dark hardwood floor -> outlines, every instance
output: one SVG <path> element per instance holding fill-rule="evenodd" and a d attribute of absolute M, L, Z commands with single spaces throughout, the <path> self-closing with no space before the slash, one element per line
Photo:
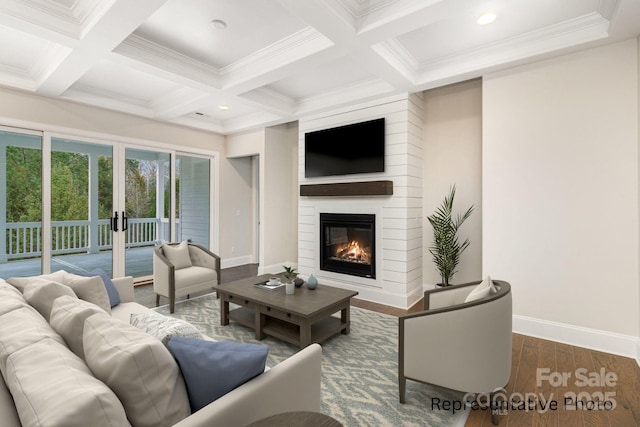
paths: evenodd
<path fill-rule="evenodd" d="M 523 396 L 525 400 L 534 397 L 557 402 L 558 409 L 545 411 L 514 409 L 499 417 L 499 425 L 503 427 L 536 426 L 555 426 L 559 427 L 588 426 L 594 427 L 605 426 L 627 427 L 640 426 L 640 368 L 634 359 L 513 333 L 511 379 L 506 388 L 507 395 Z M 353 298 L 351 305 L 366 309 L 395 316 L 422 310 L 422 301 L 407 310 L 392 307 Z M 257 275 L 257 264 L 251 264 L 222 270 L 222 281 L 226 282 Z M 492 425 L 490 410 L 471 411 L 465 426 L 488 427 Z M 537 369 L 548 369 L 550 373 L 571 373 L 565 384 L 546 381 L 537 384 Z M 136 287 L 136 301 L 151 307 L 155 306 L 155 297 L 151 284 Z M 588 408 L 600 394 L 616 404 L 613 410 L 589 410 Z M 582 409 L 570 410 L 580 405 L 570 404 L 565 408 L 564 395 L 578 394 L 592 402 L 582 404 Z M 581 383 L 582 376 L 588 377 L 598 375 L 602 381 L 607 374 L 615 374 L 617 380 L 609 379 L 609 384 Z"/>

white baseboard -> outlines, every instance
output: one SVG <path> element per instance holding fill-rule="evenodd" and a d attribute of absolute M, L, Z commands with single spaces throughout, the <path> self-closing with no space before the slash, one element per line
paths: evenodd
<path fill-rule="evenodd" d="M 571 325 L 518 315 L 513 315 L 513 332 L 521 334 L 563 343 L 632 358 L 640 364 L 640 341 L 637 337 Z"/>
<path fill-rule="evenodd" d="M 232 258 L 223 258 L 221 262 L 221 268 L 227 268 L 232 267 L 249 264 L 252 263 L 252 256 L 250 255 L 245 255 L 247 256 L 243 256 Z"/>

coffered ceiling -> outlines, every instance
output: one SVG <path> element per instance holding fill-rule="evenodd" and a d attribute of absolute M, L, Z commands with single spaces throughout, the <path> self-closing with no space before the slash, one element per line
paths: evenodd
<path fill-rule="evenodd" d="M 637 37 L 640 33 L 640 0 L 45 0 L 0 0 L 0 85 L 12 88 L 225 134 L 291 121 L 306 115 L 404 92 L 415 92 L 479 76 L 492 71 L 596 45 Z M 493 11 L 498 18 L 489 25 L 477 25 L 477 18 L 485 11 Z"/>

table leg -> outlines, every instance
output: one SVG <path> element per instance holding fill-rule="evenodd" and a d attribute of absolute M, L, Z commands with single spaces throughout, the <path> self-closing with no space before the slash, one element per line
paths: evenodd
<path fill-rule="evenodd" d="M 300 330 L 300 341 L 299 346 L 301 349 L 306 347 L 311 344 L 311 324 L 312 323 L 307 320 L 303 320 L 299 326 Z"/>
<path fill-rule="evenodd" d="M 229 302 L 223 296 L 221 299 L 221 308 L 220 312 L 221 316 L 221 326 L 225 326 L 229 324 Z"/>
<path fill-rule="evenodd" d="M 350 304 L 348 303 L 345 308 L 341 310 L 341 322 L 346 325 L 342 331 L 340 332 L 345 335 L 346 335 L 350 333 Z"/>
<path fill-rule="evenodd" d="M 257 306 L 254 311 L 255 313 L 255 338 L 258 340 L 263 340 L 266 336 L 266 335 L 263 330 L 264 327 L 266 323 L 266 316 L 258 310 Z"/>

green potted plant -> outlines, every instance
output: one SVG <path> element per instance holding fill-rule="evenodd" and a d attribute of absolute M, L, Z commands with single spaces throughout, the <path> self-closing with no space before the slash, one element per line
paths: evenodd
<path fill-rule="evenodd" d="M 284 271 L 283 276 L 285 278 L 287 282 L 292 282 L 296 278 L 298 273 L 297 272 L 294 267 L 288 266 L 283 266 Z"/>
<path fill-rule="evenodd" d="M 473 212 L 474 206 L 469 207 L 464 214 L 458 214 L 454 219 L 453 208 L 456 188 L 454 184 L 450 190 L 449 195 L 445 197 L 442 203 L 433 214 L 427 217 L 433 229 L 433 241 L 429 249 L 436 267 L 440 274 L 442 282 L 441 286 L 445 287 L 451 285 L 450 281 L 456 272 L 456 268 L 459 262 L 462 253 L 470 244 L 468 237 L 464 242 L 460 243 L 457 233 L 458 229 L 471 214 Z"/>

